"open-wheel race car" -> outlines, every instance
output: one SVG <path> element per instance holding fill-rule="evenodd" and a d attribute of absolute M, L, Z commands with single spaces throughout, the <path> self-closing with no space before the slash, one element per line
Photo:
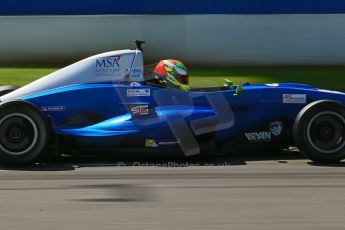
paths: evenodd
<path fill-rule="evenodd" d="M 182 90 L 152 83 L 150 76 L 144 69 L 141 42 L 137 42 L 137 50 L 123 50 L 104 53 L 87 58 L 41 78 L 29 84 L 17 89 L 5 86 L 0 88 L 0 161 L 10 164 L 28 164 L 36 161 L 46 154 L 68 154 L 89 151 L 97 153 L 101 151 L 111 152 L 128 151 L 148 153 L 153 152 L 174 152 L 190 156 L 206 152 L 230 152 L 248 149 L 255 150 L 269 148 L 281 149 L 290 146 L 296 146 L 313 161 L 322 162 L 337 162 L 345 157 L 345 93 L 317 89 L 308 85 L 290 83 L 264 84 L 249 84 L 235 85 L 228 81 L 224 87 L 192 87 L 188 90 Z"/>

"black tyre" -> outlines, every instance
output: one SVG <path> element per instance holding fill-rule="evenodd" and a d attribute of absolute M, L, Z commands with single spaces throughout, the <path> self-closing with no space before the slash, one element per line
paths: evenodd
<path fill-rule="evenodd" d="M 6 95 L 7 94 L 19 88 L 20 87 L 10 85 L 6 85 L 4 86 L 0 86 L 0 96 Z"/>
<path fill-rule="evenodd" d="M 20 165 L 32 163 L 39 159 L 43 154 L 49 140 L 50 133 L 46 119 L 42 117 L 40 111 L 30 104 L 22 101 L 13 101 L 0 105 L 0 160 L 7 164 L 16 165 Z"/>
<path fill-rule="evenodd" d="M 294 124 L 294 139 L 297 146 L 306 156 L 315 162 L 324 163 L 336 163 L 345 158 L 345 108 L 342 104 L 332 101 L 317 101 L 308 105 L 299 112 Z"/>

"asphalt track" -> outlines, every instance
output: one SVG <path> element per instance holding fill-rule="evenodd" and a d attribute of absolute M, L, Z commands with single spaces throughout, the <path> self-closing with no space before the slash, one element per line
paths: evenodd
<path fill-rule="evenodd" d="M 345 162 L 334 165 L 316 165 L 302 158 L 298 152 L 272 154 L 263 156 L 225 157 L 201 157 L 185 159 L 148 158 L 144 159 L 121 159 L 117 158 L 105 159 L 78 159 L 68 158 L 24 168 L 12 168 L 0 167 L 0 230 L 20 229 L 31 230 L 80 229 L 84 230 L 121 229 L 189 229 L 207 230 L 226 229 L 267 229 L 345 229 Z"/>

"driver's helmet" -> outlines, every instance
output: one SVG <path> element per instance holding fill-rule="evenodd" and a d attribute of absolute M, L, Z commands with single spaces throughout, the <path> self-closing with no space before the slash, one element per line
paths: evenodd
<path fill-rule="evenodd" d="M 169 60 L 163 60 L 159 62 L 156 66 L 153 73 L 157 75 L 165 81 L 172 77 L 180 83 L 183 84 L 189 84 L 189 78 L 187 69 L 183 63 L 179 61 L 171 59 L 167 59 Z"/>

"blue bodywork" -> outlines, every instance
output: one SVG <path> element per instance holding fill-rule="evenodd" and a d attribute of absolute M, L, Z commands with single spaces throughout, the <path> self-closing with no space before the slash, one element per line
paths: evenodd
<path fill-rule="evenodd" d="M 149 139 L 156 140 L 180 140 L 172 130 L 173 126 L 179 126 L 178 122 L 174 124 L 175 119 L 182 118 L 195 136 L 211 134 L 210 138 L 218 145 L 241 136 L 246 132 L 266 122 L 277 121 L 284 121 L 288 141 L 290 136 L 288 132 L 300 110 L 310 102 L 327 99 L 345 103 L 345 94 L 338 92 L 320 90 L 307 85 L 297 84 L 278 84 L 274 85 L 252 84 L 243 84 L 243 92 L 235 96 L 235 89 L 231 87 L 211 90 L 207 89 L 197 89 L 189 91 L 148 86 L 149 85 L 131 86 L 127 83 L 118 83 L 106 82 L 100 83 L 73 85 L 50 90 L 20 98 L 31 103 L 41 110 L 44 115 L 50 118 L 53 130 L 59 136 L 70 137 L 74 139 L 79 146 L 111 149 L 120 147 L 127 140 L 143 140 L 141 147 L 145 147 L 145 140 Z M 297 94 L 306 96 L 306 103 L 283 103 L 283 94 Z M 210 119 L 198 130 L 192 128 L 192 122 L 204 121 Z M 132 108 L 140 105 L 144 110 L 134 114 Z M 178 142 L 172 142 L 171 148 L 178 146 Z M 76 122 L 67 122 L 75 116 Z M 224 127 L 217 127 L 218 123 L 224 123 Z M 228 125 L 223 115 L 230 120 Z M 78 116 L 78 114 L 88 114 L 88 116 Z"/>

